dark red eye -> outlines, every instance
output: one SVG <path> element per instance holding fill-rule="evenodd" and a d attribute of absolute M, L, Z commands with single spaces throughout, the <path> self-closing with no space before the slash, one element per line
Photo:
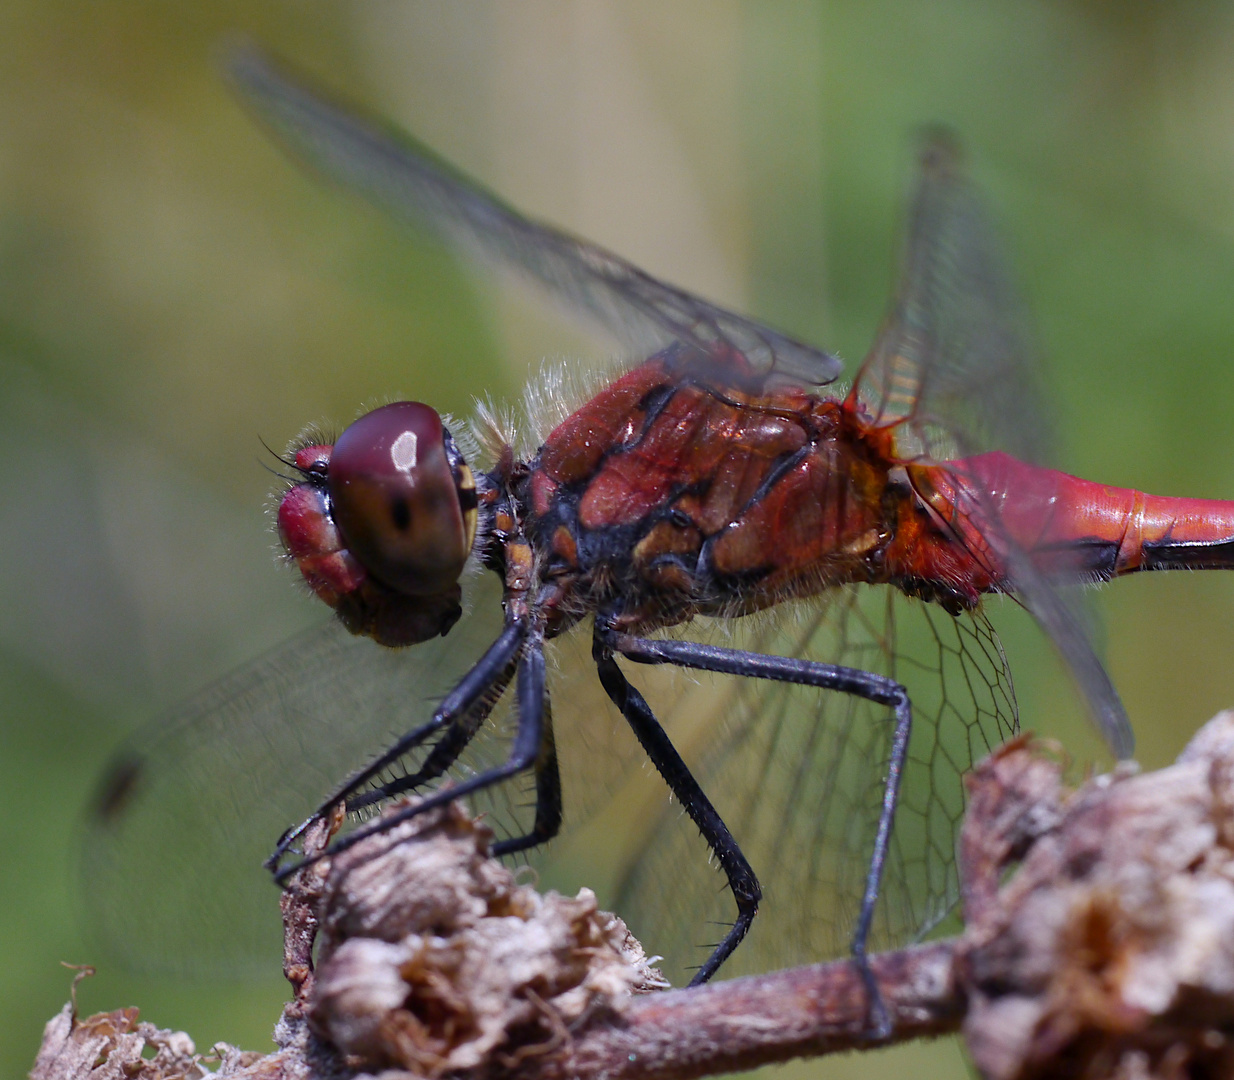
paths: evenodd
<path fill-rule="evenodd" d="M 469 486 L 470 474 L 460 458 L 453 469 L 447 452 L 445 431 L 438 413 L 424 403 L 398 402 L 369 412 L 346 429 L 336 442 L 329 460 L 328 482 L 333 518 L 353 556 L 378 580 L 398 592 L 412 596 L 433 596 L 447 591 L 457 581 L 466 560 L 474 533 L 474 515 L 469 520 L 460 501 L 459 465 Z"/>

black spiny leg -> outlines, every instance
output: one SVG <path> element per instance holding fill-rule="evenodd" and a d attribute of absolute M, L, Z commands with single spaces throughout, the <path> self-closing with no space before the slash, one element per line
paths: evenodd
<path fill-rule="evenodd" d="M 535 763 L 536 799 L 535 818 L 531 829 L 525 836 L 509 838 L 493 844 L 493 854 L 500 856 L 530 849 L 554 838 L 559 832 L 563 815 L 562 791 L 549 701 L 547 696 L 544 705 L 544 728 L 539 756 Z"/>
<path fill-rule="evenodd" d="M 286 867 L 279 866 L 282 860 L 310 824 L 329 813 L 339 803 L 347 803 L 363 786 L 409 751 L 419 746 L 445 727 L 448 733 L 442 741 L 457 746 L 459 738 L 450 739 L 449 727 L 461 720 L 465 729 L 467 715 L 479 707 L 486 695 L 491 696 L 509 680 L 511 667 L 528 631 L 522 623 L 509 622 L 495 642 L 442 702 L 429 721 L 404 735 L 378 757 L 350 776 L 328 795 L 308 819 L 285 832 L 264 865 L 273 872 L 279 884 L 307 863 L 303 860 Z M 423 773 L 438 754 L 436 746 L 422 767 Z M 467 744 L 464 739 L 454 756 Z M 357 808 L 368 803 L 359 801 Z"/>
<path fill-rule="evenodd" d="M 611 651 L 617 651 L 632 661 L 649 664 L 669 664 L 713 672 L 780 681 L 845 692 L 894 709 L 896 720 L 880 814 L 860 909 L 850 951 L 869 995 L 871 1024 L 875 1037 L 884 1038 L 890 1031 L 890 1021 L 867 960 L 867 942 L 879 894 L 911 731 L 911 704 L 904 687 L 890 678 L 858 669 L 679 641 L 643 639 L 605 629 L 597 622 L 595 654 L 607 656 L 615 672 Z M 708 963 L 710 975 L 741 939 L 739 935 L 717 961 L 716 957 L 729 942 L 730 933 Z M 695 780 L 686 772 L 689 783 L 711 810 Z M 747 865 L 725 829 L 724 834 L 743 864 Z M 752 910 L 740 935 L 744 934 L 754 914 Z M 743 900 L 734 887 L 740 913 Z M 712 844 L 723 865 L 724 854 Z M 667 738 L 657 724 L 656 728 L 667 745 Z M 683 805 L 695 816 L 684 796 Z M 681 762 L 669 745 L 675 760 Z"/>
<path fill-rule="evenodd" d="M 383 832 L 412 817 L 468 793 L 492 785 L 532 766 L 537 760 L 542 732 L 545 680 L 542 640 L 527 642 L 527 628 L 519 623 L 510 623 L 498 639 L 441 704 L 430 721 L 399 739 L 392 747 L 337 788 L 308 821 L 286 833 L 266 864 L 280 884 L 305 866 L 346 849 L 368 836 Z M 521 647 L 523 651 L 517 674 L 519 701 L 517 734 L 509 759 L 502 765 L 468 779 L 446 790 L 432 793 L 415 806 L 378 819 L 343 836 L 317 855 L 282 866 L 278 864 L 293 842 L 311 822 L 347 798 L 409 750 L 415 748 L 438 731 L 478 708 L 483 710 L 483 699 L 503 683 Z M 459 738 L 449 739 L 450 748 L 466 745 L 461 736 L 467 725 L 463 722 Z"/>
<path fill-rule="evenodd" d="M 434 744 L 418 769 L 413 773 L 399 777 L 365 792 L 347 798 L 346 811 L 352 812 L 415 790 L 440 777 L 452 767 L 485 723 L 502 691 L 506 688 L 513 671 L 508 671 L 493 687 L 491 692 L 467 712 L 451 721 L 439 740 Z"/>
<path fill-rule="evenodd" d="M 706 982 L 744 938 L 756 914 L 762 893 L 756 875 L 721 818 L 693 776 L 642 696 L 626 679 L 598 630 L 594 639 L 593 654 L 602 686 L 622 713 L 654 765 L 698 828 L 724 870 L 738 909 L 737 919 L 690 982 L 691 986 Z"/>

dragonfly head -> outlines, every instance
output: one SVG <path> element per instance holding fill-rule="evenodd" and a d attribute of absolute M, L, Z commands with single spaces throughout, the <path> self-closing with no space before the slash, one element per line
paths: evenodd
<path fill-rule="evenodd" d="M 461 614 L 459 578 L 476 537 L 477 499 L 473 475 L 437 413 L 424 403 L 397 402 L 366 413 L 346 429 L 333 445 L 307 445 L 295 450 L 293 465 L 304 479 L 284 492 L 277 511 L 278 532 L 285 548 L 315 594 L 332 606 L 348 629 L 388 645 L 407 645 L 446 633 Z"/>

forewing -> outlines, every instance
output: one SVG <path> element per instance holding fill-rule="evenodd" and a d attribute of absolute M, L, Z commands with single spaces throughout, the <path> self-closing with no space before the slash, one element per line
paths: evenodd
<path fill-rule="evenodd" d="M 702 675 L 684 680 L 629 664 L 626 673 L 645 694 L 760 877 L 765 895 L 750 938 L 724 967 L 725 976 L 844 955 L 849 946 L 869 864 L 894 720 L 890 710 L 844 694 L 758 680 Z M 980 611 L 953 618 L 938 607 L 907 599 L 891 588 L 872 587 L 840 591 L 820 608 L 817 601 L 780 625 L 749 633 L 740 626 L 717 628 L 713 643 L 842 664 L 893 676 L 907 685 L 915 709 L 910 754 L 871 942 L 872 949 L 902 944 L 928 931 L 951 910 L 957 895 L 954 845 L 964 805 L 963 772 L 1018 729 L 1013 690 L 998 638 Z M 665 972 L 675 983 L 687 978 L 736 915 L 733 901 L 695 828 L 652 772 L 625 774 L 616 802 L 577 834 L 575 851 L 623 850 L 625 863 L 612 887 L 612 903 L 650 952 L 665 955 Z M 584 762 L 581 775 L 566 778 L 585 790 L 592 782 Z M 681 636 L 695 638 L 706 629 L 698 620 Z M 559 743 L 569 739 L 564 722 L 559 722 Z"/>
<path fill-rule="evenodd" d="M 231 81 L 246 102 L 286 148 L 321 173 L 361 193 L 396 216 L 408 220 L 485 263 L 511 269 L 536 282 L 570 310 L 584 313 L 624 342 L 646 353 L 673 342 L 687 343 L 705 355 L 725 358 L 735 349 L 760 372 L 811 386 L 834 381 L 843 366 L 836 357 L 658 280 L 606 250 L 526 218 L 403 132 L 332 102 L 285 73 L 252 47 L 232 52 L 227 68 Z"/>
<path fill-rule="evenodd" d="M 106 944 L 132 966 L 225 975 L 264 970 L 280 955 L 278 893 L 262 863 L 286 827 L 301 821 L 348 772 L 364 764 L 396 736 L 427 720 L 436 704 L 499 633 L 502 617 L 497 585 L 480 578 L 468 586 L 470 610 L 448 636 L 396 651 L 350 635 L 334 623 L 295 638 L 191 699 L 173 713 L 141 729 L 117 755 L 87 824 L 83 868 L 88 915 Z"/>

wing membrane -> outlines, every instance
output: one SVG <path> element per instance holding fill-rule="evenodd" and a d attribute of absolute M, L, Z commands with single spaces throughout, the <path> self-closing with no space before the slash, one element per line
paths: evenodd
<path fill-rule="evenodd" d="M 982 200 L 963 172 L 956 143 L 944 133 L 932 133 L 922 146 L 915 188 L 910 199 L 899 283 L 887 318 L 857 378 L 864 402 L 880 423 L 910 422 L 924 453 L 937 459 L 999 447 L 1026 461 L 1042 461 L 1052 448 L 1052 432 L 1042 398 L 1038 363 L 1030 341 L 1027 318 L 1010 279 Z"/>
<path fill-rule="evenodd" d="M 894 718 L 890 711 L 849 695 L 755 680 L 702 677 L 693 692 L 669 703 L 648 698 L 747 855 L 764 886 L 764 900 L 750 936 L 724 968 L 725 976 L 846 955 L 865 880 L 879 809 Z M 895 947 L 926 933 L 952 910 L 957 894 L 954 846 L 964 807 L 963 773 L 1019 728 L 1012 683 L 997 635 L 981 611 L 954 617 L 886 587 L 840 591 L 824 612 L 762 632 L 748 644 L 766 652 L 825 660 L 890 675 L 906 684 L 914 705 L 914 726 L 885 879 L 870 947 Z M 661 799 L 641 816 L 630 813 L 629 862 L 617 886 L 615 907 L 651 951 L 666 954 L 665 973 L 677 983 L 733 919 L 733 904 L 716 867 L 706 868 L 706 848 L 678 806 Z M 642 683 L 642 668 L 630 675 Z"/>
<path fill-rule="evenodd" d="M 281 953 L 277 892 L 261 863 L 285 828 L 304 818 L 347 772 L 369 760 L 394 737 L 426 720 L 439 700 L 500 632 L 501 617 L 495 584 L 472 582 L 472 609 L 449 635 L 405 650 L 390 650 L 351 635 L 334 623 L 295 638 L 191 699 L 174 713 L 143 728 L 118 755 L 87 827 L 83 870 L 91 917 L 105 942 L 133 966 L 225 975 L 268 969 Z"/>
<path fill-rule="evenodd" d="M 448 637 L 392 653 L 331 625 L 303 635 L 194 698 L 172 716 L 139 733 L 118 760 L 110 796 L 90 821 L 84 870 L 97 930 L 135 966 L 229 975 L 266 969 L 280 949 L 277 895 L 261 862 L 285 827 L 303 818 L 344 773 L 370 759 L 396 735 L 420 723 L 500 629 L 499 585 L 486 577 L 471 587 L 472 609 Z M 884 710 L 849 696 L 759 681 L 641 668 L 632 672 L 763 879 L 767 898 L 752 937 L 724 970 L 754 970 L 843 954 L 859 902 L 877 815 L 892 720 Z M 839 592 L 828 607 L 776 628 L 716 627 L 726 644 L 818 658 L 891 674 L 907 684 L 916 709 L 914 730 L 874 944 L 891 945 L 919 936 L 947 914 L 955 900 L 954 842 L 964 803 L 961 777 L 973 761 L 1016 730 L 1015 697 L 996 636 L 980 613 L 957 619 L 884 588 Z M 587 658 L 586 625 L 554 645 L 550 690 L 564 785 L 565 833 L 561 841 L 529 856 L 547 887 L 593 886 L 669 964 L 675 982 L 686 978 L 715 922 L 732 921 L 732 902 L 689 821 L 681 816 L 616 710 L 606 700 Z M 470 775 L 505 759 L 512 727 L 512 692 L 505 693 L 450 777 Z M 475 801 L 499 837 L 522 832 L 532 819 L 530 782 L 503 785 Z M 428 747 L 394 770 L 411 771 Z"/>
<path fill-rule="evenodd" d="M 1039 369 L 1023 312 L 979 196 L 964 176 L 955 143 L 947 134 L 933 133 L 924 144 L 909 212 L 900 281 L 887 320 L 855 381 L 859 394 L 878 424 L 898 426 L 898 443 L 905 458 L 943 462 L 993 449 L 1004 449 L 1022 460 L 1039 463 L 1049 454 L 1051 428 L 1039 385 Z M 972 484 L 966 486 L 973 498 L 955 510 L 975 524 L 1006 565 L 1015 595 L 1050 635 L 1082 690 L 1097 728 L 1120 759 L 1133 753 L 1133 738 L 1125 710 L 1091 642 L 1085 602 L 1068 580 L 1044 572 L 1001 525 L 997 497 L 982 498 Z M 962 459 L 950 464 L 963 474 Z M 1042 499 L 1042 513 L 1048 513 L 1048 499 Z"/>
<path fill-rule="evenodd" d="M 760 372 L 809 385 L 822 385 L 836 379 L 843 365 L 836 357 L 652 277 L 615 254 L 523 216 L 404 133 L 327 100 L 284 73 L 255 49 L 243 48 L 231 54 L 227 71 L 239 93 L 285 147 L 317 170 L 364 195 L 398 217 L 413 222 L 483 262 L 512 269 L 538 283 L 570 309 L 582 312 L 630 345 L 650 352 L 673 342 L 685 342 L 705 355 L 722 356 L 736 350 Z"/>

